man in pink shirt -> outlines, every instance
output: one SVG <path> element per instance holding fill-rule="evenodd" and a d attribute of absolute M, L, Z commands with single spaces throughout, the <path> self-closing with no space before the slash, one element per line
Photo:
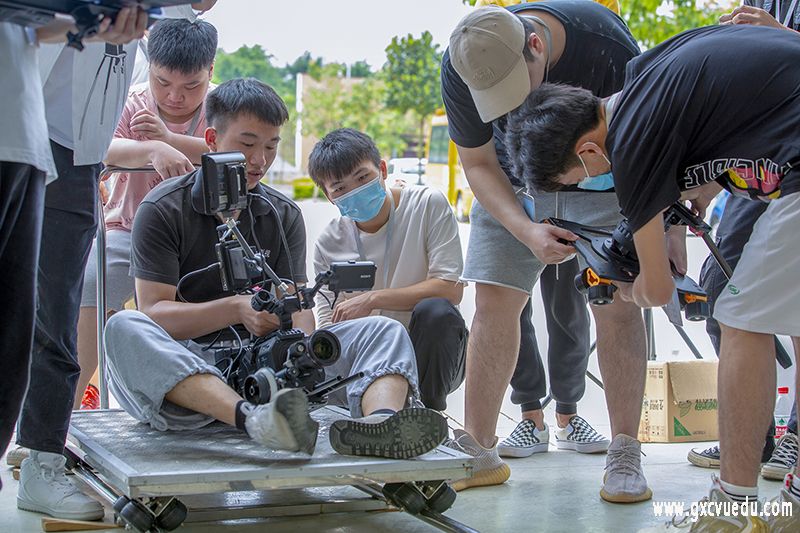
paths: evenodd
<path fill-rule="evenodd" d="M 106 290 L 109 311 L 119 311 L 134 294 L 134 279 L 129 275 L 130 259 L 130 237 L 134 216 L 140 203 L 148 192 L 163 180 L 191 172 L 207 149 L 203 136 L 206 126 L 204 100 L 210 84 L 217 45 L 217 31 L 210 23 L 200 20 L 166 19 L 158 22 L 151 30 L 148 43 L 149 69 L 149 83 L 132 88 L 104 161 L 105 165 L 129 168 L 154 167 L 153 173 L 120 173 L 115 175 L 104 210 L 107 233 L 106 254 L 107 259 Z M 85 395 L 84 407 L 92 407 L 97 392 L 89 382 L 97 366 L 96 251 L 94 247 L 86 267 L 78 328 L 78 353 L 81 370 L 74 406 L 80 408 Z"/>

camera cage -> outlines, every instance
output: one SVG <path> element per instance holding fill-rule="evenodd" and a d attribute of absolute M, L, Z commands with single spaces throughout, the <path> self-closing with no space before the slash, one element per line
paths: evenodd
<path fill-rule="evenodd" d="M 252 403 L 267 403 L 282 386 L 305 389 L 312 405 L 324 405 L 328 394 L 361 377 L 362 373 L 344 378 L 338 376 L 326 381 L 323 367 L 333 364 L 340 356 L 341 346 L 335 334 L 321 329 L 308 336 L 301 330 L 293 328 L 292 316 L 295 312 L 313 308 L 316 295 L 326 284 L 333 293 L 369 290 L 374 286 L 376 268 L 373 262 L 355 261 L 333 263 L 330 270 L 317 275 L 314 287 L 298 287 L 293 280 L 284 280 L 275 273 L 266 261 L 269 252 L 249 245 L 239 229 L 239 221 L 233 218 L 235 213 L 247 209 L 250 193 L 247 188 L 245 156 L 240 152 L 217 152 L 202 155 L 202 169 L 192 189 L 193 207 L 205 215 L 222 217 L 224 223 L 217 227 L 218 239 L 215 249 L 218 262 L 204 269 L 219 268 L 221 285 L 226 292 L 252 294 L 251 305 L 254 310 L 270 312 L 278 317 L 280 322 L 277 330 L 255 340 L 245 348 L 240 337 L 238 350 L 223 348 L 215 350 L 215 360 L 221 371 L 231 387 Z M 283 243 L 288 248 L 278 212 L 273 205 Z M 296 289 L 291 292 L 287 281 Z"/>

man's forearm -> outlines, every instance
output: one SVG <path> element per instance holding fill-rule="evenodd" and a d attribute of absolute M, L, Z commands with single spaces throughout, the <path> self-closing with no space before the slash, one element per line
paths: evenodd
<path fill-rule="evenodd" d="M 429 279 L 416 284 L 399 289 L 383 289 L 375 291 L 371 294 L 373 298 L 373 308 L 392 311 L 411 311 L 421 301 L 428 298 L 445 298 L 454 305 L 459 305 L 463 295 L 463 283 L 438 279 Z"/>
<path fill-rule="evenodd" d="M 200 337 L 220 330 L 237 323 L 237 315 L 235 297 L 227 297 L 207 302 L 199 303 L 189 303 L 163 300 L 141 310 L 146 314 L 169 334 L 173 339 L 182 340 Z"/>
<path fill-rule="evenodd" d="M 151 140 L 139 141 L 131 139 L 119 138 L 114 138 L 110 145 L 104 163 L 109 166 L 132 168 L 144 167 L 152 165 L 153 156 L 155 151 L 161 148 L 166 144 L 161 141 Z"/>
<path fill-rule="evenodd" d="M 169 140 L 169 145 L 183 153 L 193 164 L 200 165 L 202 155 L 210 151 L 203 137 L 194 137 L 189 135 L 173 134 Z"/>

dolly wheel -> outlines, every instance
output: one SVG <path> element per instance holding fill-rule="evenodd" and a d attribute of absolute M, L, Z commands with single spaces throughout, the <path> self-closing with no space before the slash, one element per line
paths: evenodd
<path fill-rule="evenodd" d="M 383 492 L 384 496 L 393 504 L 401 508 L 412 515 L 416 515 L 423 511 L 426 506 L 426 499 L 413 483 L 392 483 L 384 485 Z"/>
<path fill-rule="evenodd" d="M 117 498 L 113 505 L 113 510 L 119 515 L 123 509 L 127 504 L 131 502 L 129 498 L 123 495 Z"/>
<path fill-rule="evenodd" d="M 120 518 L 128 525 L 129 525 L 135 530 L 144 533 L 151 531 L 155 522 L 155 518 L 149 510 L 144 505 L 137 501 L 130 501 L 122 510 L 119 514 Z"/>
<path fill-rule="evenodd" d="M 453 489 L 446 483 L 442 483 L 432 495 L 427 499 L 427 505 L 429 509 L 439 513 L 443 513 L 449 509 L 454 503 L 457 495 L 454 489 Z"/>
<path fill-rule="evenodd" d="M 188 512 L 186 506 L 180 501 L 176 499 L 172 499 L 159 514 L 156 518 L 156 522 L 158 527 L 167 531 L 171 531 L 177 528 L 185 521 Z"/>

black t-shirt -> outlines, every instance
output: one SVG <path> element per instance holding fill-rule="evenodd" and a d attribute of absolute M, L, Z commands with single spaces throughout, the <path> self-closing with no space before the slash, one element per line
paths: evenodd
<path fill-rule="evenodd" d="M 735 194 L 767 200 L 800 190 L 800 173 L 790 167 L 800 168 L 800 40 L 794 33 L 781 29 L 745 26 L 711 26 L 683 32 L 628 63 L 625 86 L 612 113 L 606 145 L 611 157 L 615 186 L 623 213 L 628 219 L 634 232 L 681 197 L 681 192 L 715 180 Z"/>
<path fill-rule="evenodd" d="M 624 65 L 639 53 L 639 48 L 623 20 L 612 11 L 591 0 L 551 0 L 510 6 L 508 10 L 514 13 L 527 10 L 544 12 L 557 18 L 564 26 L 566 37 L 565 48 L 557 63 L 550 67 L 548 81 L 568 84 L 585 88 L 602 98 L 622 89 L 624 78 Z M 480 147 L 494 137 L 496 152 L 501 166 L 513 185 L 522 187 L 524 182 L 512 175 L 504 147 L 505 117 L 496 120 L 491 124 L 484 123 L 481 119 L 468 88 L 451 64 L 448 49 L 443 56 L 441 75 L 442 94 L 447 114 L 450 137 L 457 145 L 468 148 Z"/>
<path fill-rule="evenodd" d="M 217 262 L 215 245 L 218 241 L 217 227 L 223 223 L 218 218 L 203 214 L 192 205 L 192 188 L 201 170 L 186 175 L 164 181 L 148 193 L 137 210 L 132 230 L 131 275 L 137 278 L 176 286 L 183 276 Z M 277 218 L 271 206 L 261 198 L 250 197 L 250 207 L 239 215 L 239 228 L 249 245 L 259 244 L 268 255 L 267 264 L 282 278 L 290 278 L 289 256 L 281 240 Z M 290 250 L 295 282 L 306 283 L 306 235 L 303 218 L 298 206 L 288 198 L 271 188 L 260 184 L 250 192 L 266 196 L 279 212 Z M 188 302 L 205 302 L 233 295 L 222 290 L 219 269 L 186 278 L 181 285 L 181 293 Z"/>

